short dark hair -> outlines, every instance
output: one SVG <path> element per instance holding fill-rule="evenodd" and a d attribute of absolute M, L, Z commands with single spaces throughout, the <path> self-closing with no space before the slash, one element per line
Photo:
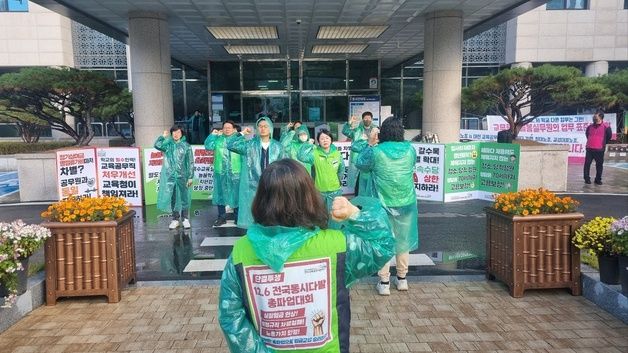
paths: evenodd
<path fill-rule="evenodd" d="M 399 142 L 404 141 L 404 130 L 403 123 L 402 119 L 394 117 L 389 117 L 382 123 L 381 128 L 379 134 L 379 142 L 388 142 L 386 141 Z"/>
<path fill-rule="evenodd" d="M 296 120 L 292 123 L 294 124 L 298 124 L 296 123 L 301 124 L 303 123 L 299 120 Z"/>
<path fill-rule="evenodd" d="M 369 111 L 366 111 L 362 113 L 362 118 L 363 118 L 367 115 L 371 116 L 371 118 L 373 118 L 373 114 Z"/>
<path fill-rule="evenodd" d="M 291 159 L 282 159 L 272 163 L 264 169 L 252 204 L 251 211 L 255 222 L 264 226 L 304 227 L 311 229 L 318 227 L 323 229 L 327 228 L 328 214 L 320 192 L 316 189 L 311 177 L 302 165 Z"/>
<path fill-rule="evenodd" d="M 182 134 L 182 136 L 185 136 L 185 129 L 182 125 L 176 124 L 170 128 L 170 132 L 171 134 L 175 131 L 180 130 Z"/>
<path fill-rule="evenodd" d="M 231 124 L 233 128 L 236 128 L 236 125 L 234 121 L 232 120 L 226 120 L 225 123 L 224 121 L 222 125 L 224 129 L 224 125 L 227 124 Z"/>
<path fill-rule="evenodd" d="M 596 110 L 596 111 L 594 115 L 596 115 L 600 117 L 602 119 L 604 119 L 604 111 L 600 109 Z"/>
<path fill-rule="evenodd" d="M 333 142 L 333 137 L 328 129 L 320 129 L 316 136 L 316 141 L 319 142 L 320 142 L 319 139 L 322 134 L 324 134 L 330 137 Z"/>

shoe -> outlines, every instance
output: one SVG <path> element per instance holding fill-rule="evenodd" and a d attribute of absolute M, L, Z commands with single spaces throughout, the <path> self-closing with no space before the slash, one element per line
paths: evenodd
<path fill-rule="evenodd" d="M 589 180 L 585 180 L 585 184 L 591 184 L 591 181 Z"/>
<path fill-rule="evenodd" d="M 189 229 L 191 226 L 189 219 L 185 218 L 182 223 L 182 224 L 185 229 Z"/>
<path fill-rule="evenodd" d="M 408 291 L 409 288 L 408 285 L 407 279 L 402 279 L 396 278 L 395 284 L 398 291 Z"/>
<path fill-rule="evenodd" d="M 604 184 L 600 181 L 595 181 L 593 182 L 597 185 L 602 185 Z"/>
<path fill-rule="evenodd" d="M 214 229 L 215 227 L 219 227 L 225 224 L 226 224 L 226 218 L 224 217 L 219 217 L 214 221 L 213 225 Z"/>
<path fill-rule="evenodd" d="M 389 296 L 390 294 L 390 284 L 384 284 L 380 282 L 379 281 L 376 287 L 379 295 L 384 296 Z"/>
<path fill-rule="evenodd" d="M 169 225 L 169 229 L 174 229 L 178 228 L 180 224 L 178 220 L 172 220 Z"/>

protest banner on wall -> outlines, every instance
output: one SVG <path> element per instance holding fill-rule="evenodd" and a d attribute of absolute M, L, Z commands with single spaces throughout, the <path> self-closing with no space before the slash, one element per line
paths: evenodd
<path fill-rule="evenodd" d="M 71 196 L 84 197 L 98 197 L 98 186 L 96 160 L 96 148 L 87 147 L 87 148 L 60 150 L 56 152 L 57 180 L 59 199 L 65 199 Z"/>
<path fill-rule="evenodd" d="M 99 194 L 102 196 L 124 197 L 131 206 L 142 206 L 142 196 L 141 181 L 139 148 L 114 148 L 97 148 L 97 163 Z"/>
<path fill-rule="evenodd" d="M 357 117 L 361 122 L 362 115 L 364 112 L 368 112 L 372 113 L 373 117 L 373 121 L 374 125 L 379 126 L 380 124 L 380 96 L 376 95 L 371 95 L 367 96 L 349 96 L 349 122 L 351 119 L 351 117 Z"/>
<path fill-rule="evenodd" d="M 444 166 L 445 160 L 445 145 L 440 144 L 412 144 L 416 151 L 416 161 L 414 175 L 414 182 L 417 199 L 424 200 L 439 201 L 443 201 Z"/>

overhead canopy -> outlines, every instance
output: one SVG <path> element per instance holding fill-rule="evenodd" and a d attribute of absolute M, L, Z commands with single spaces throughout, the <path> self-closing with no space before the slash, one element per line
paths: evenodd
<path fill-rule="evenodd" d="M 237 60 L 238 56 L 251 59 L 312 57 L 321 58 L 381 59 L 384 69 L 411 59 L 423 52 L 423 17 L 426 13 L 443 10 L 458 10 L 463 12 L 465 37 L 474 35 L 541 5 L 547 1 L 494 0 L 255 0 L 34 0 L 34 2 L 124 42 L 127 41 L 129 11 L 151 11 L 163 13 L 168 17 L 172 58 L 198 69 L 205 70 L 207 61 Z"/>

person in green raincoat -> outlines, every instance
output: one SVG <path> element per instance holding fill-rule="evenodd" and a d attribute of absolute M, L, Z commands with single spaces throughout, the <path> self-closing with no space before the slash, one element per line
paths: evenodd
<path fill-rule="evenodd" d="M 360 154 L 360 149 L 356 147 L 356 143 L 365 140 L 366 142 L 371 134 L 372 130 L 377 128 L 373 124 L 373 117 L 372 113 L 367 111 L 362 114 L 362 121 L 358 123 L 358 118 L 354 116 L 351 117 L 351 121 L 344 124 L 342 131 L 343 134 L 352 140 L 350 162 L 348 170 L 348 175 L 347 182 L 349 187 L 354 188 L 354 195 L 371 196 L 372 184 L 370 180 L 370 175 L 368 171 L 360 171 L 355 164 Z"/>
<path fill-rule="evenodd" d="M 213 226 L 217 227 L 226 224 L 226 206 L 231 207 L 234 211 L 235 218 L 237 221 L 238 209 L 238 189 L 240 180 L 241 162 L 241 158 L 239 154 L 232 152 L 227 149 L 227 143 L 239 135 L 235 128 L 235 122 L 228 120 L 223 123 L 222 130 L 214 129 L 204 142 L 205 149 L 214 151 L 214 158 L 213 162 L 214 170 L 214 188 L 212 194 L 212 204 L 216 205 L 218 209 L 218 218 L 214 221 Z"/>
<path fill-rule="evenodd" d="M 308 143 L 303 145 L 300 149 L 298 155 L 299 161 L 313 165 L 314 175 L 314 182 L 317 189 L 322 195 L 329 213 L 335 197 L 342 196 L 341 180 L 344 172 L 344 165 L 342 155 L 332 143 L 332 137 L 329 130 L 321 129 L 317 136 L 318 146 Z M 338 229 L 340 225 L 336 222 L 330 221 L 330 228 Z"/>
<path fill-rule="evenodd" d="M 252 207 L 252 213 L 255 221 L 244 236 L 237 241 L 223 271 L 219 297 L 219 322 L 231 352 L 244 353 L 268 353 L 284 350 L 304 352 L 349 352 L 351 315 L 350 308 L 349 287 L 359 279 L 375 272 L 394 255 L 394 241 L 387 216 L 377 199 L 358 197 L 349 202 L 345 197 L 339 197 L 334 200 L 331 217 L 344 224 L 342 231 L 327 229 L 328 215 L 322 199 L 305 169 L 293 159 L 282 159 L 264 169 Z M 289 328 L 279 323 L 292 323 Z"/>
<path fill-rule="evenodd" d="M 287 156 L 292 159 L 300 162 L 305 168 L 311 175 L 312 164 L 303 161 L 298 159 L 298 154 L 301 147 L 307 144 L 310 140 L 310 135 L 307 126 L 300 126 L 300 127 L 282 136 L 281 142 L 284 147 L 286 151 Z"/>
<path fill-rule="evenodd" d="M 406 277 L 409 261 L 409 252 L 418 248 L 419 242 L 417 218 L 418 214 L 413 175 L 416 161 L 416 151 L 410 143 L 404 140 L 404 130 L 402 120 L 398 118 L 390 117 L 382 124 L 378 142 L 374 133 L 369 140 L 370 146 L 364 149 L 356 162 L 356 166 L 361 170 L 370 171 L 377 194 L 389 216 L 396 242 L 396 279 L 395 283 L 398 290 L 407 291 L 408 287 Z M 388 262 L 378 273 L 380 280 L 377 285 L 377 289 L 380 295 L 390 295 L 390 266 Z"/>
<path fill-rule="evenodd" d="M 236 136 L 227 143 L 227 148 L 231 151 L 241 155 L 242 157 L 239 191 L 239 209 L 237 221 L 238 227 L 245 228 L 252 224 L 252 217 L 250 207 L 256 192 L 259 180 L 264 169 L 271 163 L 275 161 L 286 157 L 284 149 L 281 143 L 272 138 L 273 124 L 271 120 L 267 117 L 262 117 L 256 121 L 257 134 L 251 140 L 246 140 L 244 136 L 249 134 L 253 131 L 248 127 L 242 131 L 243 135 Z"/>
<path fill-rule="evenodd" d="M 293 122 L 290 122 L 281 128 L 280 141 L 281 142 L 283 143 L 286 139 L 290 139 L 297 140 L 298 136 L 297 135 L 292 133 L 293 132 L 294 132 L 302 126 L 302 122 L 299 120 L 297 120 Z"/>
<path fill-rule="evenodd" d="M 164 154 L 162 167 L 160 175 L 158 196 L 157 201 L 157 208 L 162 211 L 172 213 L 173 219 L 168 227 L 174 229 L 181 225 L 185 228 L 190 228 L 190 222 L 188 218 L 188 212 L 191 202 L 191 187 L 193 182 L 194 172 L 194 160 L 191 146 L 187 143 L 184 134 L 184 129 L 178 125 L 174 125 L 169 131 L 165 130 L 162 136 L 157 139 L 153 147 Z"/>

